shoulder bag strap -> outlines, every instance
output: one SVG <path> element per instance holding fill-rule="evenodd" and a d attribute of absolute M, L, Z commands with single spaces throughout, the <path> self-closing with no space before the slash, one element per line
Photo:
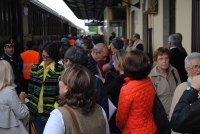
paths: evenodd
<path fill-rule="evenodd" d="M 74 113 L 69 106 L 65 105 L 63 107 L 69 112 L 72 118 L 72 121 L 75 128 L 76 134 L 81 134 L 81 131 L 77 120 L 74 114 Z"/>
<path fill-rule="evenodd" d="M 174 70 L 171 71 L 176 83 L 177 86 L 178 82 L 178 81 L 174 73 Z"/>

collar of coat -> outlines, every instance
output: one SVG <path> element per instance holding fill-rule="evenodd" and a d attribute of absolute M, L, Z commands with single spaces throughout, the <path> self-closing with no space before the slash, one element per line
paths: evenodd
<path fill-rule="evenodd" d="M 157 64 L 152 70 L 150 74 L 150 76 L 161 76 L 161 75 L 158 69 L 158 68 Z M 167 77 L 171 71 L 174 70 L 174 67 L 170 65 L 169 66 L 169 67 L 167 71 Z"/>

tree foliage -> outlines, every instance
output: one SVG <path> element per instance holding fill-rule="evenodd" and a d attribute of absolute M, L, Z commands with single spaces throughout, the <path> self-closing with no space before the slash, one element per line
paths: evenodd
<path fill-rule="evenodd" d="M 88 26 L 88 30 L 91 32 L 95 32 L 98 33 L 98 26 Z"/>

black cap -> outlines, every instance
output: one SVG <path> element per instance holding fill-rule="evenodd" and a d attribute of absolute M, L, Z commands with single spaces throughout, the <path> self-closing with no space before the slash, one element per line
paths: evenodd
<path fill-rule="evenodd" d="M 6 46 L 15 46 L 14 42 L 13 44 L 13 39 L 11 37 L 10 39 L 4 42 L 3 44 L 4 48 Z"/>

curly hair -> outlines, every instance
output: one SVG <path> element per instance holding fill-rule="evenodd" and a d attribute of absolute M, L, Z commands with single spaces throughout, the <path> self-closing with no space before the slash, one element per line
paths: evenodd
<path fill-rule="evenodd" d="M 157 61 L 158 56 L 161 56 L 165 54 L 168 55 L 168 56 L 170 60 L 171 56 L 170 50 L 164 47 L 159 47 L 154 53 L 153 57 L 154 61 Z"/>
<path fill-rule="evenodd" d="M 94 77 L 93 75 L 88 69 L 81 65 L 71 64 L 69 65 L 68 65 L 64 71 L 61 76 L 61 81 L 67 86 L 68 90 L 61 103 L 60 106 L 62 106 L 66 104 L 72 108 L 80 110 L 81 113 L 85 115 L 90 113 L 94 111 L 94 107 L 96 103 L 97 99 L 97 90 L 94 90 Z"/>
<path fill-rule="evenodd" d="M 151 66 L 149 62 L 149 60 L 146 54 L 140 50 L 133 50 L 127 54 L 125 60 L 123 64 L 124 72 L 124 74 L 128 77 L 129 77 L 133 80 L 139 80 L 147 77 L 151 70 Z"/>
<path fill-rule="evenodd" d="M 57 63 L 60 57 L 59 55 L 59 51 L 57 45 L 54 43 L 48 42 L 44 44 L 43 44 L 40 49 L 40 55 L 42 58 L 42 52 L 45 51 L 46 51 L 46 54 L 47 52 L 50 57 L 52 59 Z"/>

